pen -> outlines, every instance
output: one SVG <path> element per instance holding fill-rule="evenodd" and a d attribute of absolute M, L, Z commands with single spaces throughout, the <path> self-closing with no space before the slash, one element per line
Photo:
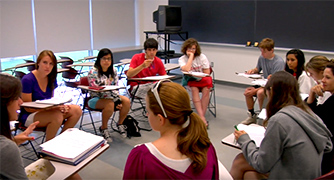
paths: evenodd
<path fill-rule="evenodd" d="M 236 124 L 235 126 L 234 124 L 234 128 L 238 131 L 239 131 Z"/>

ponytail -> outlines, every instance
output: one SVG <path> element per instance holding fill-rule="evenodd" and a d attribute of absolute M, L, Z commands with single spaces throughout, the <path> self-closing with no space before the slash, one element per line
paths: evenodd
<path fill-rule="evenodd" d="M 196 173 L 197 172 L 201 172 L 206 167 L 207 161 L 207 152 L 210 145 L 211 144 L 208 135 L 205 124 L 204 123 L 199 116 L 199 115 L 191 111 L 191 114 L 187 117 L 185 118 L 188 118 L 188 125 L 182 129 L 180 131 L 177 138 L 178 149 L 181 153 L 186 155 L 188 157 L 193 160 L 193 161 L 192 165 Z"/>

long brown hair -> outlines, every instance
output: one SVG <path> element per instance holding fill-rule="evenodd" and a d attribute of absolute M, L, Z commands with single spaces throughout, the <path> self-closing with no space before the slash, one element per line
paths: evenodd
<path fill-rule="evenodd" d="M 306 106 L 304 102 L 301 98 L 299 90 L 299 86 L 297 80 L 289 73 L 285 71 L 280 71 L 275 73 L 274 73 L 270 79 L 269 79 L 264 88 L 269 95 L 269 99 L 266 108 L 267 115 L 267 119 L 265 120 L 264 125 L 266 125 L 268 120 L 271 119 L 269 118 L 278 112 L 278 111 L 287 106 L 292 105 L 296 106 L 300 108 L 306 112 L 308 112 L 308 108 Z"/>
<path fill-rule="evenodd" d="M 51 58 L 53 64 L 53 68 L 51 72 L 47 75 L 48 77 L 48 86 L 50 87 L 51 91 L 53 91 L 55 87 L 54 88 L 54 83 L 56 79 L 57 75 L 57 60 L 54 54 L 51 50 L 43 50 L 39 55 L 37 59 L 37 60 L 35 65 L 37 70 L 39 68 L 38 64 L 40 63 L 43 57 L 48 56 Z"/>
<path fill-rule="evenodd" d="M 7 107 L 9 103 L 19 98 L 20 97 L 22 88 L 20 80 L 10 75 L 0 74 L 0 81 L 1 97 L 0 101 L 1 107 L 0 111 L 1 113 L 1 118 L 0 135 L 2 135 L 10 139 L 11 139 L 11 132 L 9 124 L 9 115 Z"/>
<path fill-rule="evenodd" d="M 179 84 L 172 82 L 165 82 L 160 85 L 158 90 L 160 98 L 167 116 L 170 123 L 174 125 L 185 126 L 185 124 L 189 123 L 187 126 L 182 128 L 179 132 L 177 138 L 177 147 L 180 152 L 188 157 L 193 161 L 192 166 L 196 172 L 201 172 L 206 167 L 207 161 L 207 152 L 209 147 L 211 143 L 204 123 L 200 118 L 198 114 L 194 113 L 191 108 L 189 95 L 185 89 Z M 159 114 L 164 115 L 154 95 L 151 91 L 148 91 L 149 108 L 152 110 L 155 115 Z"/>
<path fill-rule="evenodd" d="M 316 72 L 319 73 L 320 71 L 324 71 L 324 70 L 326 67 L 330 62 L 334 62 L 334 59 L 330 60 L 326 57 L 321 55 L 317 55 L 317 56 L 312 57 L 306 65 L 306 70 L 309 71 L 307 70 L 311 69 Z"/>

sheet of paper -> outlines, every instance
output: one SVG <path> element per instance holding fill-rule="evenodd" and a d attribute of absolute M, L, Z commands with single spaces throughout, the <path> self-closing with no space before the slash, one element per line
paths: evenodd
<path fill-rule="evenodd" d="M 253 74 L 239 73 L 235 73 L 239 76 L 242 76 L 248 78 L 260 79 L 263 77 L 259 74 Z"/>
<path fill-rule="evenodd" d="M 165 75 L 163 76 L 150 76 L 142 78 L 140 79 L 146 80 L 144 79 L 153 80 L 160 80 L 172 78 L 174 76 Z"/>
<path fill-rule="evenodd" d="M 190 72 L 192 71 L 188 72 L 182 71 L 184 74 L 198 77 L 203 77 L 210 76 L 208 74 L 201 72 Z"/>
<path fill-rule="evenodd" d="M 303 101 L 304 100 L 309 96 L 309 94 L 305 94 L 301 93 L 300 95 Z"/>
<path fill-rule="evenodd" d="M 266 120 L 267 115 L 266 117 L 266 110 L 264 107 L 259 114 L 258 117 L 259 118 L 264 120 L 265 118 Z"/>
<path fill-rule="evenodd" d="M 72 99 L 68 97 L 69 98 L 54 98 L 42 100 L 36 100 L 36 103 L 43 104 L 54 104 L 52 105 L 63 104 L 69 102 L 73 101 L 72 100 Z"/>
<path fill-rule="evenodd" d="M 249 134 L 250 139 L 254 140 L 257 147 L 259 147 L 264 137 L 265 132 L 265 128 L 262 126 L 254 124 L 249 125 L 239 124 L 237 126 L 239 130 L 243 130 Z"/>
<path fill-rule="evenodd" d="M 105 87 L 103 90 L 112 90 L 123 89 L 121 88 L 125 89 L 127 87 L 121 86 L 102 86 Z"/>

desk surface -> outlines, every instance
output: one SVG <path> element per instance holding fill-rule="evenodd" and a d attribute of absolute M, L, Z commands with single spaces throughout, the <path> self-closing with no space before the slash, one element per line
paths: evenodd
<path fill-rule="evenodd" d="M 82 62 L 84 63 L 73 64 L 66 66 L 69 67 L 82 66 L 94 66 L 94 63 L 96 62 Z"/>
<path fill-rule="evenodd" d="M 175 77 L 176 76 L 168 75 L 164 75 L 162 76 L 150 76 L 142 78 L 128 78 L 129 81 L 157 81 L 165 79 L 170 79 Z"/>
<path fill-rule="evenodd" d="M 57 63 L 69 62 L 73 61 L 70 59 L 61 59 L 57 60 Z"/>
<path fill-rule="evenodd" d="M 30 66 L 35 65 L 35 63 L 31 62 L 27 63 L 17 64 L 16 66 L 5 69 L 4 71 L 6 71 L 19 68 Z"/>
<path fill-rule="evenodd" d="M 69 69 L 67 68 L 57 68 L 57 72 L 59 73 L 69 71 Z"/>
<path fill-rule="evenodd" d="M 168 64 L 164 64 L 165 70 L 168 71 L 176 69 L 180 67 L 180 65 L 178 64 L 170 63 L 166 63 Z"/>
<path fill-rule="evenodd" d="M 79 85 L 78 84 L 78 88 L 91 91 L 98 92 L 108 91 L 113 90 L 124 89 L 127 87 L 121 86 L 112 86 L 114 85 L 106 86 L 102 86 L 106 88 L 100 90 L 90 89 L 89 86 Z"/>

